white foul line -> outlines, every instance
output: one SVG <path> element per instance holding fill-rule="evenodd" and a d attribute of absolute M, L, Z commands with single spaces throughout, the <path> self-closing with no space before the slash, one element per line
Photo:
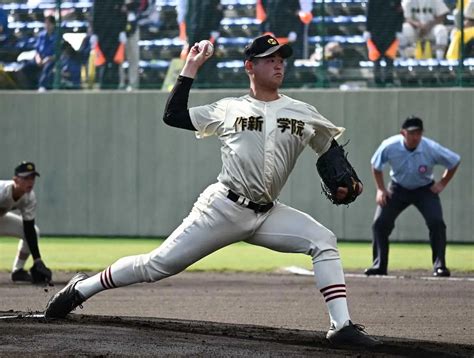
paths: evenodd
<path fill-rule="evenodd" d="M 474 277 L 438 277 L 422 276 L 418 277 L 414 276 L 408 276 L 400 275 L 402 276 L 390 275 L 375 275 L 370 277 L 388 279 L 415 279 L 439 281 L 439 280 L 452 281 L 463 281 L 474 282 Z M 285 271 L 296 275 L 309 276 L 313 276 L 314 274 L 312 270 L 310 270 L 296 266 L 283 267 L 283 271 Z M 368 276 L 364 274 L 358 274 L 346 273 L 344 277 L 359 278 L 368 278 Z"/>

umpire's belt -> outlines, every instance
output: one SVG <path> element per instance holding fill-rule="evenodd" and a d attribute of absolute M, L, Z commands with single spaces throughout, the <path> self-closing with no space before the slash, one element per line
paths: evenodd
<path fill-rule="evenodd" d="M 272 202 L 265 204 L 258 204 L 254 202 L 253 202 L 246 198 L 237 194 L 231 190 L 229 189 L 227 196 L 227 198 L 240 205 L 248 208 L 253 210 L 258 213 L 259 212 L 265 213 L 266 212 L 270 210 L 274 205 L 274 203 Z"/>

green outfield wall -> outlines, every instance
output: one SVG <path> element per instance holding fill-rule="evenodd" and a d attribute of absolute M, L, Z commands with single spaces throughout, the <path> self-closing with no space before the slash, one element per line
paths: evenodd
<path fill-rule="evenodd" d="M 37 221 L 43 235 L 157 236 L 169 234 L 188 213 L 199 193 L 209 184 L 215 181 L 221 167 L 219 145 L 217 138 L 197 140 L 192 132 L 168 127 L 161 121 L 167 93 L 158 91 L 128 92 L 56 92 L 44 93 L 2 91 L 0 95 L 0 179 L 12 178 L 13 167 L 21 160 L 34 160 L 41 174 L 37 182 L 36 191 L 39 201 Z M 417 114 L 425 120 L 425 135 L 461 154 L 462 161 L 459 171 L 441 196 L 450 241 L 473 242 L 474 171 L 473 146 L 474 124 L 474 89 L 395 90 L 343 92 L 334 90 L 285 90 L 286 94 L 315 105 L 321 113 L 336 124 L 348 128 L 339 142 L 351 141 L 348 146 L 349 156 L 365 185 L 364 195 L 349 207 L 333 207 L 321 194 L 320 181 L 315 169 L 315 156 L 309 148 L 301 157 L 281 196 L 282 201 L 307 212 L 344 239 L 371 240 L 371 223 L 375 207 L 375 189 L 370 172 L 370 157 L 383 139 L 398 132 L 402 119 L 411 114 Z M 421 215 L 413 208 L 409 208 L 399 218 L 392 236 L 393 241 L 427 240 L 428 232 Z M 205 104 L 223 97 L 241 95 L 243 91 L 201 91 L 191 92 L 191 105 Z"/>

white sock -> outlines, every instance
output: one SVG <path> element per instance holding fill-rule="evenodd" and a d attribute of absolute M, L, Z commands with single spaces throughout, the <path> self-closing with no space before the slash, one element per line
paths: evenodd
<path fill-rule="evenodd" d="M 76 284 L 75 289 L 86 299 L 105 289 L 101 284 L 100 281 L 100 276 L 104 273 L 102 272 L 88 278 L 85 280 L 80 281 Z"/>
<path fill-rule="evenodd" d="M 135 256 L 123 257 L 101 272 L 87 279 L 78 282 L 75 287 L 86 299 L 104 290 L 126 286 L 134 283 L 143 282 L 143 280 L 137 278 L 134 270 L 135 262 L 143 255 L 139 255 Z"/>
<path fill-rule="evenodd" d="M 329 260 L 319 261 L 314 264 L 314 271 L 316 283 L 316 286 L 320 291 L 322 293 L 327 305 L 330 318 L 331 324 L 335 326 L 337 330 L 341 329 L 350 318 L 347 304 L 346 293 L 346 286 L 341 261 L 340 259 L 333 259 Z"/>
<path fill-rule="evenodd" d="M 16 271 L 24 268 L 26 261 L 26 259 L 21 259 L 17 256 L 16 256 L 13 263 L 12 272 L 14 272 Z"/>
<path fill-rule="evenodd" d="M 27 244 L 25 240 L 19 240 L 17 250 L 17 254 L 14 260 L 12 268 L 12 272 L 22 269 L 23 269 L 30 254 L 28 245 Z"/>
<path fill-rule="evenodd" d="M 20 241 L 19 249 L 13 263 L 12 270 L 12 272 L 19 270 L 24 268 L 27 260 L 29 256 L 29 252 L 25 252 L 21 250 L 20 249 L 21 245 L 23 241 Z"/>

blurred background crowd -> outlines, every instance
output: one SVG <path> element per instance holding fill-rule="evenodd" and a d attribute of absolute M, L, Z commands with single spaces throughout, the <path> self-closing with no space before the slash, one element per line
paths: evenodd
<path fill-rule="evenodd" d="M 0 89 L 31 89 L 43 92 L 53 89 L 120 89 L 130 91 L 147 88 L 167 89 L 167 75 L 178 70 L 191 45 L 205 38 L 214 43 L 215 54 L 197 78 L 196 88 L 238 88 L 248 86 L 243 74 L 243 48 L 252 38 L 265 33 L 270 33 L 293 46 L 295 55 L 288 63 L 286 87 L 332 87 L 347 89 L 369 87 L 474 86 L 474 0 L 102 0 L 98 1 L 86 0 L 0 0 Z"/>

